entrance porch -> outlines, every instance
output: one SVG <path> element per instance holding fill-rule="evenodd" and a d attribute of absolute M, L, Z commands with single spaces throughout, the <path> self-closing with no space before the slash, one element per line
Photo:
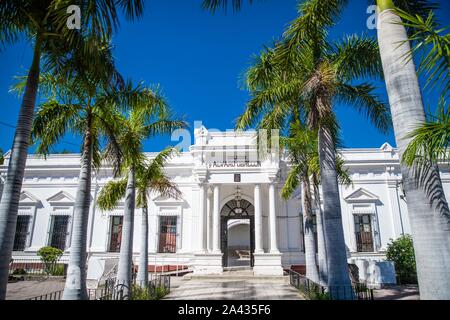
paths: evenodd
<path fill-rule="evenodd" d="M 252 269 L 254 275 L 282 276 L 283 272 L 280 252 L 277 245 L 276 207 L 275 183 L 262 184 L 248 184 L 244 185 L 238 184 L 226 184 L 200 185 L 200 214 L 199 225 L 200 249 L 194 256 L 193 267 L 195 275 L 222 274 L 224 270 L 231 268 L 241 268 Z"/>

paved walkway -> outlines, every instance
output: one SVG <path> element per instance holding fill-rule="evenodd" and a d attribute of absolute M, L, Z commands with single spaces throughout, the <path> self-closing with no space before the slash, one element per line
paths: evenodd
<path fill-rule="evenodd" d="M 47 280 L 35 281 L 21 281 L 9 283 L 8 282 L 6 300 L 24 300 L 42 295 L 59 291 L 64 289 L 65 281 L 64 279 L 45 279 Z"/>
<path fill-rule="evenodd" d="M 284 280 L 268 280 L 250 279 L 252 280 L 224 279 L 217 280 L 209 279 L 191 279 L 182 281 L 178 287 L 172 289 L 171 292 L 165 299 L 170 300 L 303 300 L 295 288 L 284 282 Z"/>
<path fill-rule="evenodd" d="M 377 300 L 419 300 L 419 291 L 417 285 L 406 285 L 402 286 L 394 286 L 387 288 L 382 289 L 374 290 L 374 299 Z"/>

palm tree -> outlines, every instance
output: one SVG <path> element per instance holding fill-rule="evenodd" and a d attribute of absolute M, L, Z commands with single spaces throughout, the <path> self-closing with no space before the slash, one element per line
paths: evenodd
<path fill-rule="evenodd" d="M 141 87 L 132 88 L 131 84 L 123 85 L 120 76 L 115 73 L 111 74 L 113 63 L 109 47 L 104 47 L 103 64 L 90 65 L 83 60 L 83 56 L 74 56 L 68 65 L 76 69 L 76 73 L 70 72 L 69 78 L 64 72 L 57 75 L 45 74 L 41 77 L 41 89 L 47 93 L 50 98 L 40 106 L 34 122 L 32 134 L 33 139 L 39 142 L 36 152 L 46 155 L 50 153 L 52 146 L 58 143 L 59 139 L 69 132 L 83 137 L 81 156 L 81 168 L 74 207 L 71 240 L 71 246 L 68 270 L 63 298 L 68 300 L 87 299 L 86 282 L 86 248 L 87 226 L 89 216 L 92 166 L 99 168 L 101 164 L 101 144 L 104 137 L 109 143 L 109 154 L 115 153 L 116 158 L 120 160 L 121 152 L 117 143 L 116 136 L 121 126 L 121 116 L 119 112 L 123 109 L 125 105 L 145 99 L 149 99 L 149 94 L 141 94 Z"/>
<path fill-rule="evenodd" d="M 315 189 L 319 187 L 319 180 L 313 177 L 320 175 L 320 168 L 317 143 L 317 132 L 308 130 L 304 124 L 297 120 L 291 124 L 290 131 L 290 137 L 282 139 L 282 144 L 286 147 L 291 163 L 291 168 L 281 192 L 282 196 L 286 200 L 290 198 L 297 188 L 302 184 L 302 208 L 304 220 L 305 257 L 306 261 L 306 276 L 314 282 L 326 285 L 322 279 L 327 270 L 326 263 L 316 264 L 316 251 L 318 255 L 319 262 L 325 259 L 325 248 L 316 248 L 316 242 L 314 238 L 314 219 L 313 206 L 314 206 L 311 183 Z M 344 160 L 338 156 L 336 165 L 339 182 L 346 185 L 351 184 L 351 179 L 348 173 L 344 168 Z M 320 218 L 320 204 L 316 204 L 317 207 L 316 216 L 317 243 L 324 234 Z M 323 239 L 320 244 L 324 246 Z M 313 197 L 320 198 L 317 194 Z"/>
<path fill-rule="evenodd" d="M 141 16 L 143 9 L 143 0 L 85 0 L 77 2 L 81 10 L 82 20 L 81 31 L 66 29 L 66 21 L 69 16 L 66 10 L 68 6 L 74 4 L 70 0 L 1 0 L 0 5 L 0 45 L 4 46 L 15 43 L 25 35 L 33 46 L 33 56 L 24 91 L 23 98 L 17 123 L 17 127 L 11 151 L 11 157 L 8 164 L 8 171 L 0 204 L 0 300 L 5 299 L 9 264 L 13 246 L 14 233 L 17 219 L 18 205 L 28 151 L 41 68 L 41 58 L 45 58 L 47 64 L 53 63 L 69 51 L 82 49 L 85 53 L 95 48 L 89 40 L 86 44 L 80 45 L 80 34 L 89 38 L 103 39 L 118 28 L 118 14 L 119 9 L 124 12 L 127 18 L 132 19 Z"/>
<path fill-rule="evenodd" d="M 316 283 L 320 282 L 319 270 L 316 261 L 316 246 L 314 234 L 314 222 L 310 181 L 310 161 L 317 152 L 315 141 L 317 137 L 313 132 L 308 130 L 301 125 L 300 121 L 296 121 L 291 127 L 291 133 L 289 137 L 282 139 L 282 143 L 287 149 L 292 166 L 288 175 L 285 183 L 281 191 L 282 197 L 286 200 L 290 199 L 301 182 L 302 186 L 302 206 L 303 218 L 304 242 L 306 271 L 306 277 L 310 279 Z"/>
<path fill-rule="evenodd" d="M 178 199 L 181 195 L 181 193 L 175 184 L 172 183 L 169 178 L 165 175 L 163 170 L 168 161 L 177 151 L 172 148 L 167 148 L 161 152 L 147 165 L 144 160 L 144 165 L 139 167 L 136 173 L 136 201 L 137 207 L 142 209 L 141 236 L 139 263 L 137 278 L 137 283 L 142 287 L 148 287 L 148 212 L 149 194 L 153 192 L 163 196 Z M 117 205 L 121 199 L 125 197 L 127 183 L 129 178 L 125 177 L 119 180 L 110 182 L 106 184 L 100 193 L 97 204 L 102 210 L 113 210 Z"/>
<path fill-rule="evenodd" d="M 450 223 L 450 213 L 440 178 L 437 165 L 432 164 L 418 174 L 413 168 L 409 168 L 405 165 L 401 165 L 404 189 L 407 197 L 407 203 L 415 251 L 421 299 L 450 299 L 450 264 L 448 260 L 450 256 L 450 231 L 447 227 Z M 403 158 L 405 151 L 411 140 L 411 134 L 426 121 L 420 88 L 413 59 L 406 59 L 411 52 L 408 36 L 392 0 L 378 0 L 379 11 L 378 28 L 378 38 L 389 99 L 392 112 L 395 135 L 400 157 Z"/>
<path fill-rule="evenodd" d="M 365 113 L 372 122 L 380 129 L 386 131 L 391 124 L 387 106 L 374 95 L 374 88 L 370 83 L 354 84 L 355 80 L 360 80 L 372 76 L 380 76 L 382 72 L 377 46 L 375 40 L 352 36 L 330 44 L 327 40 L 327 30 L 334 25 L 336 18 L 342 10 L 343 1 L 323 1 L 309 0 L 300 5 L 299 10 L 300 16 L 290 25 L 281 41 L 273 48 L 265 50 L 256 64 L 247 74 L 247 82 L 252 92 L 252 98 L 243 115 L 239 118 L 238 127 L 248 127 L 262 114 L 270 113 L 279 118 L 281 122 L 292 114 L 292 105 L 300 105 L 306 114 L 308 127 L 312 130 L 317 130 L 321 181 L 323 193 L 323 219 L 327 249 L 328 287 L 334 297 L 347 299 L 353 297 L 349 278 L 345 244 L 344 240 L 336 164 L 336 134 L 337 124 L 333 111 L 334 102 L 342 102 L 356 107 L 358 111 Z"/>
<path fill-rule="evenodd" d="M 109 183 L 101 192 L 98 198 L 98 206 L 103 210 L 110 210 L 116 206 L 121 197 L 125 194 L 125 206 L 122 230 L 122 236 L 117 278 L 116 284 L 121 287 L 124 296 L 129 298 L 132 278 L 133 231 L 134 227 L 134 214 L 136 205 L 136 188 L 138 188 L 138 205 L 144 207 L 143 222 L 147 221 L 147 206 L 146 190 L 147 184 L 165 194 L 178 193 L 161 172 L 157 172 L 157 165 L 162 166 L 170 155 L 170 151 L 164 151 L 146 170 L 145 157 L 143 150 L 143 143 L 146 138 L 169 133 L 175 129 L 187 127 L 185 122 L 171 119 L 170 111 L 163 98 L 156 93 L 157 100 L 145 102 L 135 106 L 135 110 L 132 110 L 127 120 L 122 122 L 122 129 L 117 141 L 123 155 L 123 161 L 118 163 L 119 169 L 123 176 L 121 180 Z M 144 250 L 141 254 L 148 252 L 146 241 L 143 239 Z M 147 269 L 148 263 L 146 267 L 141 266 L 141 272 Z M 142 275 L 141 281 L 145 281 L 146 275 Z M 144 235 L 148 234 L 148 230 L 144 228 Z M 161 183 L 158 190 L 156 183 Z"/>
<path fill-rule="evenodd" d="M 4 161 L 3 151 L 0 147 L 0 165 L 3 165 Z"/>

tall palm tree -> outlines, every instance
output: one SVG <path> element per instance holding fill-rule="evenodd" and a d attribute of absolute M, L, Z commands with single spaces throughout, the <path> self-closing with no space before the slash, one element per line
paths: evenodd
<path fill-rule="evenodd" d="M 409 214 L 417 264 L 417 270 L 421 299 L 450 299 L 450 231 L 448 227 L 450 223 L 450 212 L 444 193 L 437 166 L 432 164 L 425 170 L 421 170 L 420 175 L 416 174 L 414 168 L 409 168 L 405 165 L 401 165 L 404 188 L 407 198 L 408 214 Z M 378 38 L 386 83 L 392 113 L 395 135 L 400 157 L 402 159 L 406 148 L 411 141 L 411 133 L 423 124 L 426 119 L 415 65 L 413 59 L 404 59 L 410 54 L 411 50 L 406 29 L 396 11 L 392 0 L 377 0 L 379 8 L 378 31 Z"/>
<path fill-rule="evenodd" d="M 71 61 L 70 65 L 79 71 L 67 77 L 64 73 L 55 75 L 51 74 L 44 74 L 41 78 L 41 90 L 48 93 L 49 99 L 40 106 L 34 122 L 32 134 L 33 139 L 39 142 L 37 152 L 46 155 L 50 153 L 53 146 L 67 133 L 83 136 L 81 156 L 81 168 L 74 207 L 71 240 L 71 246 L 67 278 L 63 298 L 68 300 L 87 299 L 86 282 L 86 249 L 87 227 L 91 197 L 91 180 L 92 166 L 99 168 L 101 164 L 101 145 L 104 138 L 109 142 L 109 154 L 115 153 L 116 159 L 120 160 L 121 154 L 116 138 L 117 133 L 121 127 L 121 116 L 119 112 L 132 102 L 136 102 L 144 99 L 148 100 L 150 96 L 142 93 L 140 87 L 133 88 L 130 83 L 124 86 L 118 74 L 111 75 L 111 70 L 113 63 L 109 47 L 104 47 L 103 64 L 85 65 L 82 56 L 76 56 Z"/>
<path fill-rule="evenodd" d="M 132 278 L 133 233 L 134 225 L 134 215 L 136 204 L 136 188 L 138 188 L 138 205 L 144 206 L 144 213 L 147 211 L 146 204 L 147 197 L 143 195 L 147 182 L 158 191 L 166 193 L 172 193 L 176 191 L 167 179 L 162 180 L 164 177 L 161 172 L 157 172 L 155 167 L 163 164 L 170 154 L 168 150 L 164 152 L 146 169 L 146 160 L 143 151 L 143 140 L 162 134 L 170 133 L 177 128 L 186 128 L 186 122 L 173 119 L 169 108 L 162 97 L 156 94 L 157 100 L 137 105 L 130 113 L 128 119 L 122 122 L 121 132 L 117 140 L 123 155 L 122 161 L 118 163 L 118 168 L 123 177 L 117 182 L 111 182 L 102 190 L 98 198 L 98 206 L 103 210 L 110 210 L 115 207 L 123 194 L 125 195 L 125 204 L 117 279 L 117 284 L 123 291 L 124 297 L 129 298 Z M 157 182 L 161 183 L 160 189 L 155 188 Z M 141 266 L 141 272 L 148 269 Z M 147 215 L 143 214 L 143 220 L 147 219 Z M 144 234 L 149 232 L 144 229 Z M 142 250 L 148 251 L 146 247 Z"/>
<path fill-rule="evenodd" d="M 301 185 L 302 195 L 302 202 L 304 241 L 306 272 L 306 277 L 317 283 L 320 282 L 319 270 L 316 261 L 316 245 L 314 233 L 314 223 L 310 177 L 311 173 L 310 168 L 310 161 L 317 152 L 317 145 L 314 143 L 317 137 L 313 132 L 308 130 L 301 125 L 300 121 L 298 121 L 291 125 L 290 136 L 282 139 L 282 144 L 286 147 L 292 166 L 286 180 L 281 192 L 282 197 L 287 200 L 291 198 L 296 189 Z"/>
<path fill-rule="evenodd" d="M 8 165 L 8 171 L 0 204 L 0 300 L 5 299 L 9 264 L 13 246 L 14 232 L 17 219 L 18 205 L 28 151 L 41 68 L 41 58 L 45 59 L 46 63 L 54 62 L 68 51 L 79 50 L 86 52 L 93 48 L 91 42 L 85 42 L 89 45 L 80 45 L 80 34 L 89 38 L 96 38 L 100 39 L 110 35 L 119 25 L 118 13 L 119 9 L 131 20 L 141 16 L 143 9 L 143 0 L 83 0 L 77 2 L 81 10 L 81 31 L 67 29 L 66 22 L 69 17 L 66 9 L 74 2 L 69 0 L 1 0 L 0 5 L 0 45 L 4 46 L 17 42 L 23 34 L 33 46 L 33 56 L 25 87 L 10 158 Z"/>
<path fill-rule="evenodd" d="M 312 191 L 319 187 L 319 180 L 313 177 L 320 175 L 320 168 L 317 143 L 317 132 L 311 131 L 303 124 L 297 120 L 290 126 L 290 136 L 282 139 L 282 143 L 286 148 L 292 166 L 281 192 L 283 199 L 289 199 L 301 183 L 302 195 L 302 208 L 303 214 L 306 268 L 306 276 L 315 282 L 326 285 L 322 278 L 327 271 L 326 263 L 316 263 L 316 251 L 318 254 L 318 262 L 321 262 L 325 256 L 326 248 L 317 248 L 314 233 L 314 212 L 313 214 L 314 200 Z M 351 184 L 351 179 L 346 169 L 344 169 L 344 160 L 338 156 L 336 165 L 339 182 L 346 185 Z M 320 204 L 316 204 L 319 210 L 316 211 L 316 221 L 317 241 L 318 245 L 324 234 L 320 218 Z M 314 197 L 320 198 L 317 194 L 314 194 Z M 319 244 L 324 246 L 324 242 Z"/>
<path fill-rule="evenodd" d="M 370 83 L 355 84 L 355 80 L 361 80 L 371 76 L 379 77 L 382 73 L 377 44 L 374 40 L 353 36 L 347 37 L 339 41 L 328 42 L 327 33 L 341 12 L 346 1 L 328 1 L 308 0 L 299 6 L 299 17 L 289 26 L 282 39 L 274 48 L 265 51 L 246 77 L 253 96 L 244 113 L 239 119 L 238 127 L 248 127 L 262 114 L 269 113 L 277 114 L 283 120 L 291 114 L 290 107 L 306 101 L 302 106 L 307 116 L 307 122 L 310 129 L 318 131 L 318 142 L 321 182 L 323 193 L 323 219 L 327 249 L 328 286 L 333 297 L 346 299 L 353 298 L 348 271 L 346 252 L 343 232 L 336 164 L 336 135 L 333 131 L 338 127 L 333 111 L 333 106 L 336 101 L 355 106 L 359 111 L 364 113 L 379 129 L 387 131 L 391 123 L 387 106 L 373 93 L 374 88 Z"/>
<path fill-rule="evenodd" d="M 136 207 L 142 208 L 141 237 L 139 263 L 137 278 L 137 283 L 142 287 L 148 286 L 148 212 L 149 194 L 154 193 L 167 197 L 178 199 L 182 195 L 179 190 L 164 173 L 164 167 L 172 156 L 176 154 L 176 150 L 172 148 L 167 148 L 161 152 L 152 160 L 147 164 L 145 160 L 143 165 L 136 172 Z M 103 210 L 113 210 L 118 204 L 121 199 L 125 197 L 128 178 L 125 177 L 119 180 L 110 182 L 105 185 L 98 198 L 97 205 Z"/>

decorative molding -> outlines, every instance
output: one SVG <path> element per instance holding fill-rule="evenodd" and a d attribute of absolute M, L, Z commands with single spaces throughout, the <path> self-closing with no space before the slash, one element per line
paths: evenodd
<path fill-rule="evenodd" d="M 21 206 L 35 206 L 40 203 L 40 200 L 28 191 L 22 191 L 20 195 L 19 204 Z"/>
<path fill-rule="evenodd" d="M 64 191 L 61 191 L 59 192 L 47 199 L 47 202 L 51 204 L 50 205 L 54 206 L 63 205 L 73 205 L 75 201 L 74 197 L 72 196 L 68 193 Z"/>
<path fill-rule="evenodd" d="M 367 190 L 363 188 L 359 188 L 344 198 L 345 201 L 349 203 L 356 202 L 377 202 L 379 201 L 379 197 Z"/>

